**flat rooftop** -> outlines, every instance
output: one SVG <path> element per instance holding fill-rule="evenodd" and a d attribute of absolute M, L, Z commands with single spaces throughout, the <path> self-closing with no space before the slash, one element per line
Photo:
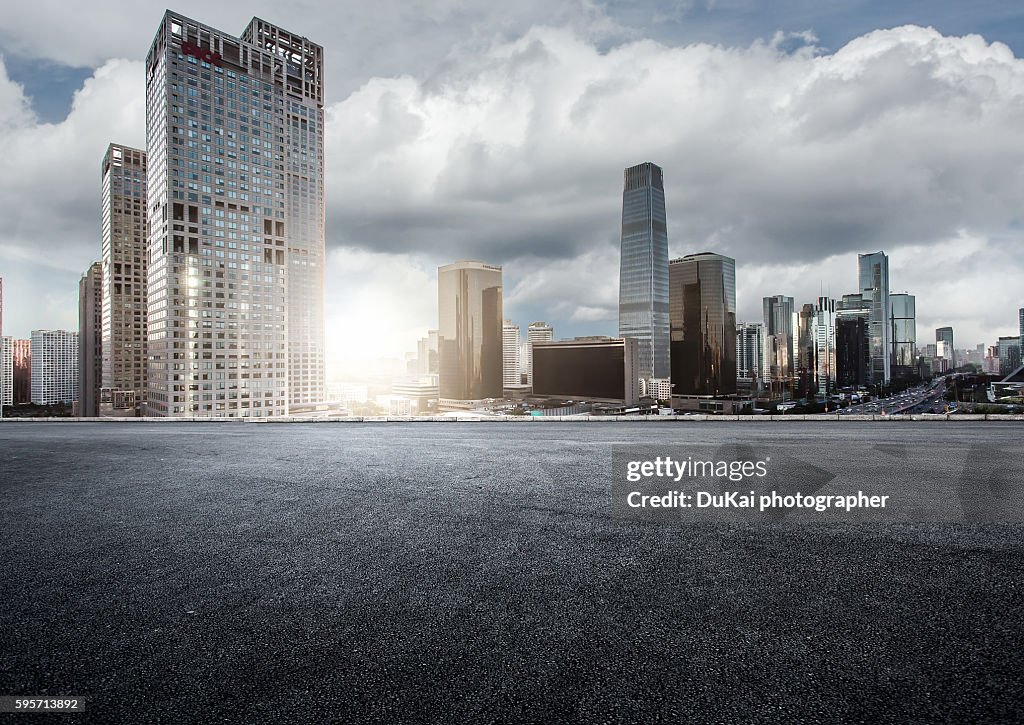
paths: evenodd
<path fill-rule="evenodd" d="M 707 426 L 546 424 L 496 427 L 492 424 L 215 426 L 168 423 L 45 423 L 0 426 L 0 516 L 4 593 L 0 617 L 0 695 L 83 694 L 89 721 L 363 722 L 573 721 L 1020 721 L 1024 714 L 1024 525 L 983 523 L 683 524 L 623 519 L 610 511 L 608 478 L 612 445 L 777 445 L 875 481 L 879 460 L 917 457 L 962 470 L 986 450 L 1022 451 L 1019 423 L 949 422 L 938 426 L 873 424 L 756 426 L 725 422 Z M 874 467 L 864 465 L 864 450 L 875 450 Z"/>

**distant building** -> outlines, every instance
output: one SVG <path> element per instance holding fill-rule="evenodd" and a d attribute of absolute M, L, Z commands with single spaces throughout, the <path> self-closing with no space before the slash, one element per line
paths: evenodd
<path fill-rule="evenodd" d="M 537 342 L 533 345 L 533 397 L 582 401 L 632 404 L 639 400 L 639 378 L 636 368 L 639 358 L 639 342 L 633 338 L 582 337 L 568 340 Z"/>
<path fill-rule="evenodd" d="M 837 387 L 836 328 L 835 300 L 824 296 L 818 298 L 814 311 L 811 327 L 811 335 L 814 355 L 812 391 L 819 396 L 826 396 L 834 393 Z"/>
<path fill-rule="evenodd" d="M 737 349 L 737 387 L 739 392 L 754 394 L 764 389 L 766 378 L 764 324 L 759 322 L 739 322 L 737 326 L 737 335 L 736 339 Z"/>
<path fill-rule="evenodd" d="M 937 350 L 937 355 L 949 361 L 949 369 L 955 369 L 957 366 L 954 347 L 953 328 L 948 326 L 935 329 L 935 338 Z"/>
<path fill-rule="evenodd" d="M 438 398 L 438 380 L 437 375 L 427 375 L 417 378 L 401 381 L 392 381 L 391 395 L 410 401 L 410 413 L 425 413 L 435 411 L 437 406 Z"/>
<path fill-rule="evenodd" d="M 31 403 L 31 377 L 32 373 L 31 360 L 31 339 L 15 339 L 9 337 L 12 361 L 12 386 L 13 406 Z"/>
<path fill-rule="evenodd" d="M 503 397 L 502 342 L 502 267 L 475 261 L 461 261 L 438 268 L 439 360 L 439 393 L 442 408 L 446 401 L 471 401 Z"/>
<path fill-rule="evenodd" d="M 417 342 L 417 369 L 416 371 L 418 375 L 436 375 L 438 372 L 438 330 L 428 330 L 428 334 Z"/>
<path fill-rule="evenodd" d="M 915 375 L 917 362 L 916 321 L 916 301 L 914 295 L 899 293 L 890 295 L 890 334 L 892 349 L 890 367 L 890 371 L 892 379 L 906 379 Z"/>
<path fill-rule="evenodd" d="M 103 286 L 103 268 L 101 263 L 97 262 L 91 265 L 79 281 L 79 317 L 78 378 L 77 389 L 79 394 L 77 414 L 82 417 L 95 417 L 99 415 L 99 406 L 103 364 L 102 334 L 103 330 L 102 300 Z"/>
<path fill-rule="evenodd" d="M 33 330 L 31 340 L 31 403 L 45 405 L 76 402 L 78 398 L 78 349 L 79 341 L 77 333 L 63 330 Z"/>
<path fill-rule="evenodd" d="M 839 388 L 850 387 L 855 388 L 867 385 L 867 373 L 869 357 L 866 316 L 853 315 L 843 316 L 837 315 L 836 326 L 836 383 Z"/>
<path fill-rule="evenodd" d="M 662 169 L 653 163 L 647 162 L 625 169 L 622 208 L 619 307 L 619 336 L 637 339 L 639 344 L 639 378 L 667 378 L 670 374 L 669 349 L 669 271 L 666 211 Z"/>
<path fill-rule="evenodd" d="M 736 292 L 734 259 L 713 253 L 699 253 L 672 260 L 669 264 L 670 333 L 671 345 L 671 376 L 673 395 L 730 395 L 736 393 Z"/>
<path fill-rule="evenodd" d="M 0 337 L 0 415 L 2 415 L 3 409 L 5 407 L 13 405 L 13 338 L 9 336 Z"/>
<path fill-rule="evenodd" d="M 503 366 L 503 386 L 512 386 L 520 384 L 520 326 L 511 320 L 506 319 L 503 323 L 502 334 Z"/>
<path fill-rule="evenodd" d="M 796 374 L 795 373 L 796 398 L 812 397 L 816 393 L 815 378 L 816 345 L 814 331 L 816 308 L 814 304 L 807 303 L 802 305 L 796 316 L 795 351 L 794 358 Z"/>
<path fill-rule="evenodd" d="M 765 341 L 765 361 L 768 385 L 772 398 L 782 398 L 791 397 L 794 391 L 795 361 L 795 346 L 794 333 L 795 319 L 793 298 L 781 295 L 763 297 L 763 314 Z"/>
<path fill-rule="evenodd" d="M 536 343 L 550 341 L 554 339 L 554 334 L 553 327 L 543 321 L 536 321 L 529 324 L 527 331 L 527 339 L 525 343 L 525 363 L 526 383 L 531 386 L 533 382 L 532 372 L 533 368 L 532 346 Z"/>
<path fill-rule="evenodd" d="M 102 193 L 102 323 L 101 327 L 102 373 L 98 387 L 110 390 L 101 397 L 131 399 L 141 409 L 146 401 L 148 373 L 147 309 L 148 230 L 147 221 L 147 156 L 145 151 L 114 143 L 108 146 L 101 165 Z M 118 407 L 116 415 L 125 415 L 128 411 Z M 85 347 L 84 337 L 80 342 Z"/>
<path fill-rule="evenodd" d="M 1004 376 L 1011 375 L 1021 363 L 1021 338 L 1017 336 L 1000 336 L 998 342 L 999 374 Z"/>
<path fill-rule="evenodd" d="M 888 385 L 891 377 L 890 304 L 888 256 L 880 251 L 875 253 L 858 255 L 859 288 L 862 299 L 868 310 L 867 326 L 869 359 L 868 372 L 868 383 L 874 385 Z"/>

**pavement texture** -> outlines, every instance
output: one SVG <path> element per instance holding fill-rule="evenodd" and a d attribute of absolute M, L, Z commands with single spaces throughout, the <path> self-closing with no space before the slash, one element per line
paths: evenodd
<path fill-rule="evenodd" d="M 785 446 L 796 455 L 856 471 L 865 447 L 968 464 L 958 450 L 1024 452 L 1021 424 L 977 423 L 816 425 L 808 424 L 505 425 L 462 423 L 363 425 L 222 426 L 206 424 L 29 424 L 0 426 L 0 548 L 4 574 L 0 617 L 0 695 L 85 695 L 84 715 L 0 716 L 23 722 L 600 722 L 1014 722 L 1024 718 L 1024 524 L 973 522 L 695 523 L 640 520 L 614 515 L 609 474 L 614 446 Z"/>

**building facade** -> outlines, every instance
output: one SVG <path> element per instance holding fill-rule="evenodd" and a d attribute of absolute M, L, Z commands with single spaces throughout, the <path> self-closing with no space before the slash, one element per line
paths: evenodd
<path fill-rule="evenodd" d="M 765 359 L 768 387 L 772 398 L 781 399 L 792 396 L 795 391 L 795 343 L 794 334 L 796 325 L 793 298 L 781 294 L 762 298 L 765 341 Z"/>
<path fill-rule="evenodd" d="M 868 373 L 868 383 L 872 385 L 888 385 L 891 378 L 890 302 L 888 257 L 884 252 L 880 251 L 875 253 L 858 255 L 858 270 L 860 295 L 868 311 L 867 329 L 869 358 Z"/>
<path fill-rule="evenodd" d="M 512 386 L 519 385 L 521 380 L 520 345 L 520 326 L 512 320 L 503 320 L 502 335 L 503 367 L 503 386 Z"/>
<path fill-rule="evenodd" d="M 619 336 L 637 339 L 639 346 L 639 378 L 668 378 L 670 373 L 669 296 L 669 271 L 666 211 L 662 168 L 652 163 L 648 162 L 625 169 L 624 176 L 622 211 L 619 289 Z"/>
<path fill-rule="evenodd" d="M 78 398 L 78 415 L 82 417 L 95 417 L 99 415 L 99 405 L 103 363 L 102 331 L 103 325 L 103 265 L 97 262 L 92 264 L 80 280 L 79 285 L 78 380 L 77 384 Z"/>
<path fill-rule="evenodd" d="M 108 146 L 101 165 L 102 275 L 102 319 L 101 332 L 102 370 L 100 387 L 123 395 L 129 393 L 140 409 L 144 407 L 147 393 L 148 351 L 147 302 L 148 241 L 147 206 L 147 156 L 145 151 L 113 143 Z"/>
<path fill-rule="evenodd" d="M 582 337 L 569 340 L 537 342 L 534 346 L 534 372 L 533 397 L 571 399 L 577 402 L 599 402 L 635 404 L 640 398 L 639 379 L 635 367 L 638 363 L 639 342 L 632 338 Z"/>
<path fill-rule="evenodd" d="M 955 369 L 957 365 L 954 346 L 953 331 L 953 327 L 947 326 L 935 329 L 935 339 L 937 351 L 937 355 L 948 360 L 950 370 Z"/>
<path fill-rule="evenodd" d="M 730 395 L 736 393 L 736 305 L 735 260 L 718 254 L 699 253 L 672 260 L 669 265 L 671 364 L 672 395 Z"/>
<path fill-rule="evenodd" d="M 1006 376 L 1014 372 L 1021 363 L 1021 338 L 1012 336 L 1001 336 L 998 340 L 999 375 Z"/>
<path fill-rule="evenodd" d="M 0 415 L 4 407 L 13 405 L 13 338 L 9 336 L 0 337 Z"/>
<path fill-rule="evenodd" d="M 737 326 L 737 351 L 736 355 L 737 365 L 737 388 L 739 392 L 755 394 L 765 389 L 765 339 L 763 322 L 739 322 Z"/>
<path fill-rule="evenodd" d="M 45 405 L 64 403 L 70 404 L 78 400 L 78 333 L 61 330 L 34 330 L 31 334 L 31 403 Z"/>
<path fill-rule="evenodd" d="M 9 338 L 12 361 L 12 405 L 18 405 L 31 403 L 31 339 L 26 339 Z"/>
<path fill-rule="evenodd" d="M 916 318 L 916 300 L 913 294 L 900 293 L 890 295 L 890 334 L 892 347 L 890 371 L 892 379 L 905 379 L 914 375 L 917 367 Z"/>
<path fill-rule="evenodd" d="M 263 417 L 286 414 L 289 405 L 321 401 L 324 393 L 323 273 L 324 256 L 323 141 L 323 56 L 322 47 L 255 17 L 239 38 L 172 12 L 166 12 L 147 57 L 147 209 L 149 224 L 147 413 L 160 416 Z"/>
<path fill-rule="evenodd" d="M 533 358 L 532 351 L 534 343 L 550 341 L 554 339 L 553 327 L 544 321 L 536 321 L 529 324 L 527 331 L 527 338 L 525 344 L 525 362 L 526 382 L 529 386 L 533 384 Z"/>
<path fill-rule="evenodd" d="M 457 401 L 478 400 L 503 397 L 502 343 L 502 267 L 477 261 L 461 261 L 438 268 L 438 295 L 439 397 L 443 408 L 446 400 Z"/>
<path fill-rule="evenodd" d="M 812 393 L 818 396 L 827 396 L 836 392 L 837 368 L 836 345 L 836 301 L 828 297 L 820 296 L 815 304 L 811 328 L 811 334 L 813 345 L 813 370 Z"/>

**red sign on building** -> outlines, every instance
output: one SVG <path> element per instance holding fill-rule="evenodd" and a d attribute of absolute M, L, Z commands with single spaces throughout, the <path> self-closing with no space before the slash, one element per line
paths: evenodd
<path fill-rule="evenodd" d="M 181 49 L 184 54 L 195 57 L 200 60 L 205 61 L 217 66 L 221 65 L 222 56 L 218 53 L 206 48 L 201 47 L 189 41 L 182 41 Z"/>

